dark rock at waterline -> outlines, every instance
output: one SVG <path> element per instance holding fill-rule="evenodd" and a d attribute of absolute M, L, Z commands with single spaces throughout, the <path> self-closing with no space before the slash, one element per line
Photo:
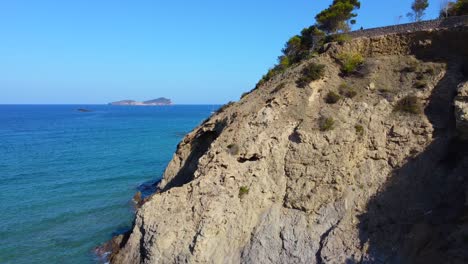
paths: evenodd
<path fill-rule="evenodd" d="M 102 245 L 95 248 L 94 247 L 94 252 L 95 254 L 98 258 L 100 263 L 108 263 L 109 260 L 112 256 L 112 252 L 114 252 L 124 245 L 127 241 L 129 236 L 129 231 L 127 231 L 123 233 L 115 236 L 109 241 Z"/>
<path fill-rule="evenodd" d="M 92 110 L 82 108 L 80 108 L 76 110 L 79 112 L 92 112 Z"/>
<path fill-rule="evenodd" d="M 137 191 L 133 197 L 133 201 L 136 203 L 137 207 L 139 207 L 143 204 L 144 200 L 143 196 L 142 198 L 142 194 L 139 190 L 138 193 Z"/>

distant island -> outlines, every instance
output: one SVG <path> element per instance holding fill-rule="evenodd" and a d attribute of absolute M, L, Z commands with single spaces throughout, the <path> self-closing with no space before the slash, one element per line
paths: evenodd
<path fill-rule="evenodd" d="M 109 105 L 129 106 L 155 106 L 172 105 L 172 101 L 169 99 L 162 97 L 159 98 L 142 102 L 140 102 L 132 100 L 123 100 L 109 103 Z"/>
<path fill-rule="evenodd" d="M 78 108 L 80 109 L 77 109 L 77 111 L 82 112 L 92 112 L 92 110 L 82 108 Z"/>

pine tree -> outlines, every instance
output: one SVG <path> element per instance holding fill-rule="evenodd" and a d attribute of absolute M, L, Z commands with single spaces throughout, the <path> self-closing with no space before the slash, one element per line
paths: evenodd
<path fill-rule="evenodd" d="M 429 4 L 428 0 L 414 0 L 414 1 L 411 7 L 413 11 L 414 16 L 413 17 L 415 21 L 421 21 L 425 14 L 425 10 L 428 8 Z"/>
<path fill-rule="evenodd" d="M 468 15 L 468 0 L 458 0 L 454 3 L 450 3 L 448 9 L 447 14 L 448 12 L 448 16 L 457 16 Z"/>
<path fill-rule="evenodd" d="M 318 27 L 328 33 L 336 33 L 340 31 L 346 31 L 350 30 L 349 24 L 355 24 L 357 21 L 352 19 L 358 15 L 352 12 L 356 9 L 359 9 L 361 4 L 359 0 L 334 0 L 332 4 L 326 9 L 319 13 L 316 17 Z"/>

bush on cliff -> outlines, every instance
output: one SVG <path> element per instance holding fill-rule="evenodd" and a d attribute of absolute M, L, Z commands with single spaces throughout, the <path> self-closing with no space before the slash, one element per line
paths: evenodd
<path fill-rule="evenodd" d="M 281 72 L 282 72 L 282 68 L 280 66 L 276 65 L 276 66 L 270 69 L 269 70 L 260 80 L 256 85 L 255 89 L 259 88 L 262 85 L 268 81 L 276 75 Z"/>
<path fill-rule="evenodd" d="M 336 104 L 341 98 L 341 96 L 335 92 L 331 91 L 329 92 L 328 93 L 325 98 L 325 102 L 328 104 Z"/>
<path fill-rule="evenodd" d="M 329 117 L 322 117 L 319 121 L 319 127 L 321 131 L 329 131 L 334 129 L 335 122 L 333 118 Z"/>
<path fill-rule="evenodd" d="M 301 31 L 301 35 L 297 35 L 289 39 L 282 51 L 283 55 L 279 57 L 280 65 L 284 64 L 280 62 L 287 60 L 288 64 L 286 65 L 289 66 L 298 63 L 307 58 L 312 54 L 317 44 L 320 44 L 320 41 L 324 35 L 324 32 L 320 30 L 315 26 L 310 26 L 312 27 L 305 28 Z"/>
<path fill-rule="evenodd" d="M 339 60 L 341 65 L 341 70 L 343 74 L 348 75 L 355 72 L 358 68 L 358 67 L 362 65 L 364 61 L 364 59 L 361 54 L 352 52 L 347 52 L 349 53 L 341 53 L 338 57 Z"/>
<path fill-rule="evenodd" d="M 399 100 L 395 106 L 394 111 L 404 112 L 412 114 L 418 114 L 422 113 L 423 108 L 419 98 L 413 95 L 409 95 Z"/>
<path fill-rule="evenodd" d="M 354 98 L 357 94 L 356 90 L 345 83 L 344 83 L 339 86 L 339 91 L 341 95 L 346 97 L 349 98 Z"/>
<path fill-rule="evenodd" d="M 227 150 L 229 154 L 234 156 L 238 154 L 239 152 L 239 146 L 236 144 L 230 144 L 227 146 Z"/>
<path fill-rule="evenodd" d="M 356 126 L 355 124 L 355 129 L 356 133 L 358 136 L 358 137 L 362 138 L 364 135 L 364 127 L 362 125 L 358 124 Z"/>
<path fill-rule="evenodd" d="M 330 35 L 326 37 L 324 42 L 326 43 L 335 42 L 339 42 L 337 43 L 341 45 L 343 44 L 351 39 L 350 35 L 346 34 L 336 34 L 334 35 Z"/>
<path fill-rule="evenodd" d="M 305 68 L 301 71 L 302 75 L 296 82 L 297 86 L 301 88 L 305 88 L 310 82 L 317 80 L 323 77 L 325 73 L 325 65 L 319 64 L 313 62 L 304 67 Z"/>
<path fill-rule="evenodd" d="M 468 0 L 458 0 L 455 2 L 449 2 L 446 7 L 442 10 L 440 15 L 441 17 L 450 16 L 459 16 L 468 15 Z"/>
<path fill-rule="evenodd" d="M 257 84 L 256 87 L 257 88 L 265 83 L 278 74 L 284 72 L 288 68 L 314 55 L 316 47 L 323 44 L 322 38 L 326 35 L 323 31 L 319 30 L 317 26 L 313 25 L 313 26 L 306 28 L 302 30 L 300 35 L 294 36 L 287 41 L 284 48 L 282 50 L 282 55 L 278 57 L 278 63 L 265 74 Z"/>
<path fill-rule="evenodd" d="M 243 197 L 249 193 L 249 188 L 246 186 L 241 186 L 239 189 L 238 197 L 242 199 Z"/>

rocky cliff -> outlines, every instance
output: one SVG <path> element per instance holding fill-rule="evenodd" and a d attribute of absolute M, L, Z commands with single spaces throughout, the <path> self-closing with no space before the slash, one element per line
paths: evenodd
<path fill-rule="evenodd" d="M 112 263 L 468 263 L 468 144 L 468 87 L 467 81 L 468 32 L 466 28 L 449 29 L 390 35 L 372 38 L 358 38 L 342 44 L 330 43 L 322 53 L 274 77 L 235 103 L 223 108 L 186 136 L 180 144 L 159 185 L 159 192 L 151 196 L 137 211 L 132 231 L 113 240 Z M 311 61 L 325 65 L 325 77 L 302 88 L 295 86 L 303 68 Z M 364 64 L 352 75 L 341 75 L 338 57 L 345 52 L 361 53 L 365 59 Z M 326 98 L 330 91 L 338 93 L 344 86 L 351 87 L 355 93 L 332 104 Z M 412 97 L 421 111 L 406 111 L 400 106 Z M 323 128 L 323 120 L 331 121 Z"/>

